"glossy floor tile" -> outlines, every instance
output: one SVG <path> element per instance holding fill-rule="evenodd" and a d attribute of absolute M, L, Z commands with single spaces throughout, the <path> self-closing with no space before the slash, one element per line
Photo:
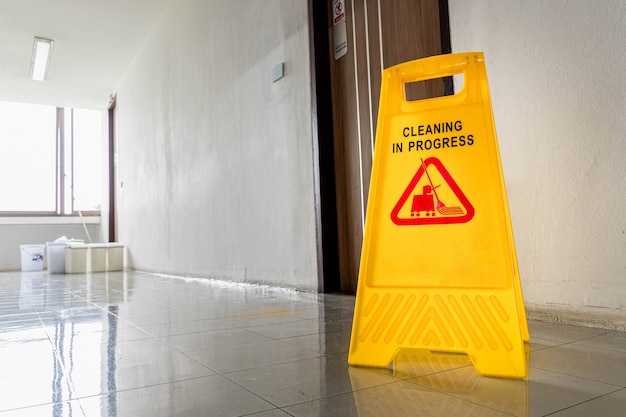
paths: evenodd
<path fill-rule="evenodd" d="M 483 377 L 477 374 L 467 356 L 413 351 L 400 351 L 390 369 L 355 368 L 347 365 L 354 301 L 354 296 L 301 293 L 286 289 L 177 278 L 133 272 L 101 274 L 49 275 L 45 272 L 0 272 L 0 416 L 73 416 L 119 417 L 128 416 L 255 416 L 259 417 L 318 416 L 626 416 L 626 334 L 622 332 L 530 321 L 529 378 L 522 380 Z"/>

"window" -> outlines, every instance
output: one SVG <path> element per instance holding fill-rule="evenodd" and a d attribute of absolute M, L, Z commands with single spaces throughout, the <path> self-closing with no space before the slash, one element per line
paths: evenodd
<path fill-rule="evenodd" d="M 72 160 L 71 177 L 73 181 L 69 190 L 71 196 L 73 188 L 73 204 L 66 204 L 65 207 L 72 207 L 72 211 L 80 210 L 84 212 L 95 211 L 100 211 L 101 206 L 103 175 L 102 166 L 102 155 L 101 148 L 103 139 L 102 132 L 102 121 L 103 113 L 99 111 L 78 109 L 73 109 L 71 113 L 72 139 Z"/>
<path fill-rule="evenodd" d="M 4 215 L 71 215 L 80 210 L 88 214 L 99 214 L 101 202 L 103 177 L 102 164 L 102 111 L 62 108 L 50 106 L 5 102 L 0 101 L 0 213 Z"/>

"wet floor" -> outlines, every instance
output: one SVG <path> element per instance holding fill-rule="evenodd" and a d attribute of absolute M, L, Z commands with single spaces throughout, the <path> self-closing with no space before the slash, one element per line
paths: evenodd
<path fill-rule="evenodd" d="M 0 417 L 13 416 L 153 416 L 256 416 L 261 417 L 320 416 L 626 416 L 626 334 L 622 332 L 530 321 L 529 379 L 521 380 L 480 377 L 465 356 L 440 355 L 411 351 L 400 353 L 392 370 L 348 367 L 347 360 L 354 303 L 354 296 L 310 294 L 262 286 L 230 285 L 219 281 L 191 280 L 134 272 L 101 274 L 49 275 L 45 272 L 0 272 Z"/>

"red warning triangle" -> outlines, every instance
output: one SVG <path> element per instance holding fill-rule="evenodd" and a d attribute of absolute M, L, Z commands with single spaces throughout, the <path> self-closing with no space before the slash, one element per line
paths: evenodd
<path fill-rule="evenodd" d="M 394 223 L 401 226 L 408 225 L 443 224 L 466 223 L 472 219 L 475 212 L 473 207 L 439 159 L 432 157 L 421 161 L 420 167 L 391 212 L 391 218 Z M 448 205 L 441 201 L 437 190 L 442 184 L 434 184 L 430 172 L 432 166 L 436 169 L 458 201 Z M 423 175 L 426 175 L 427 181 L 421 191 L 416 189 Z M 410 199 L 410 210 L 404 209 Z"/>

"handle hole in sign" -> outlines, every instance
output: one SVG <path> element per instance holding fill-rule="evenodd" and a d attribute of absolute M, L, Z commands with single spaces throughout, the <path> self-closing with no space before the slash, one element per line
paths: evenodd
<path fill-rule="evenodd" d="M 453 76 L 448 76 L 430 79 L 404 83 L 405 95 L 406 101 L 416 101 L 429 99 L 446 96 L 450 96 L 455 94 L 455 90 L 459 92 L 463 85 L 463 74 Z"/>

